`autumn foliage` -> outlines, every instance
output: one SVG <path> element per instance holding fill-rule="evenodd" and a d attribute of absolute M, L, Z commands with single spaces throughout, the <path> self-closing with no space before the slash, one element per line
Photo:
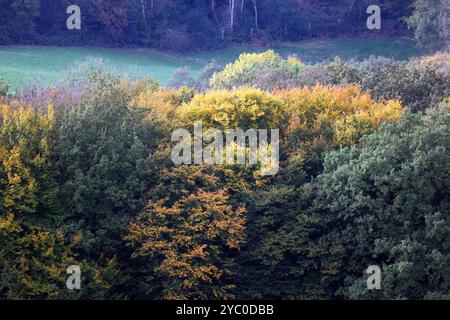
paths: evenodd
<path fill-rule="evenodd" d="M 166 206 L 164 201 L 149 204 L 137 222 L 133 222 L 130 226 L 130 235 L 126 238 L 133 243 L 137 243 L 137 248 L 132 257 L 149 256 L 158 261 L 154 270 L 157 276 L 163 284 L 162 297 L 168 299 L 224 299 L 233 297 L 230 291 L 236 287 L 229 279 L 233 276 L 235 261 L 232 252 L 239 249 L 245 238 L 245 211 L 244 207 L 234 208 L 228 204 L 228 196 L 224 191 L 210 192 L 199 190 L 198 192 L 185 196 L 170 206 Z"/>
<path fill-rule="evenodd" d="M 408 100 L 403 90 L 399 100 L 376 96 L 359 84 L 322 84 L 265 90 L 249 86 L 234 86 L 199 92 L 194 88 L 164 89 L 150 79 L 135 81 L 124 79 L 97 66 L 87 66 L 66 85 L 28 97 L 25 93 L 4 97 L 0 106 L 0 299 L 449 299 L 449 220 L 449 97 L 445 90 L 431 99 L 428 92 L 416 92 L 418 101 L 440 101 L 431 108 L 411 108 L 399 102 Z M 202 121 L 204 128 L 280 129 L 280 169 L 277 175 L 262 177 L 254 165 L 175 165 L 171 158 L 171 133 L 180 127 L 191 130 L 194 121 Z M 246 55 L 212 79 L 221 83 L 270 64 L 289 77 L 309 67 L 294 59 L 286 60 L 272 52 L 261 55 Z M 383 291 L 368 291 L 364 285 L 365 271 L 370 264 L 379 265 L 385 277 Z M 68 265 L 80 266 L 82 273 L 82 290 L 68 290 L 65 284 Z M 425 68 L 431 64 L 440 84 L 446 81 L 445 65 L 431 57 L 420 60 Z M 354 74 L 335 61 L 331 67 L 348 76 Z"/>

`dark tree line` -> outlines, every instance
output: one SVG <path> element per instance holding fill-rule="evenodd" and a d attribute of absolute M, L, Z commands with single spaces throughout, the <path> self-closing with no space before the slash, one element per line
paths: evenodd
<path fill-rule="evenodd" d="M 0 0 L 0 44 L 55 44 L 68 45 L 72 44 L 129 45 L 145 46 L 173 50 L 186 50 L 198 48 L 213 48 L 236 42 L 249 42 L 266 43 L 274 41 L 295 41 L 317 37 L 358 34 L 367 32 L 366 21 L 368 16 L 366 10 L 369 5 L 378 4 L 382 10 L 382 30 L 377 32 L 382 34 L 403 33 L 408 31 L 404 17 L 411 16 L 413 0 L 402 1 L 398 0 L 344 0 L 340 1 L 324 0 L 113 0 L 109 1 L 103 0 Z M 82 30 L 68 30 L 66 26 L 67 15 L 67 6 L 75 4 L 81 8 Z"/>

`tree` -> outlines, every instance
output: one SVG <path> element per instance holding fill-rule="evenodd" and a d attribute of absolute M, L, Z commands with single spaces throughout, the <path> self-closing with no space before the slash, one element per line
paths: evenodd
<path fill-rule="evenodd" d="M 345 145 L 357 144 L 363 136 L 374 131 L 384 122 L 395 122 L 404 111 L 397 101 L 377 103 L 355 86 L 341 87 L 318 87 L 275 91 L 274 94 L 283 100 L 287 114 L 287 122 L 282 128 L 283 135 L 280 173 L 271 180 L 244 194 L 242 201 L 246 204 L 248 218 L 247 223 L 248 242 L 240 251 L 238 280 L 241 299 L 326 299 L 332 297 L 335 277 L 339 270 L 342 245 L 328 241 L 340 230 L 323 229 L 323 222 L 320 215 L 311 211 L 314 193 L 310 181 L 322 173 L 325 155 L 331 150 L 338 149 Z"/>
<path fill-rule="evenodd" d="M 377 132 L 362 139 L 360 145 L 330 153 L 325 160 L 324 173 L 315 181 L 314 190 L 317 195 L 314 206 L 315 214 L 322 219 L 324 246 L 339 246 L 343 249 L 335 257 L 338 271 L 334 277 L 334 291 L 337 296 L 353 299 L 432 299 L 436 298 L 447 299 L 450 286 L 450 274 L 447 267 L 450 257 L 448 247 L 450 236 L 449 203 L 448 160 L 450 117 L 448 105 L 444 105 L 439 108 L 430 110 L 426 116 L 407 114 L 398 123 L 385 123 Z M 366 286 L 365 271 L 369 265 L 378 265 L 382 271 L 382 290 L 369 291 Z"/>
<path fill-rule="evenodd" d="M 81 232 L 82 237 L 80 253 L 93 270 L 92 275 L 105 275 L 105 277 L 83 290 L 84 297 L 103 298 L 125 298 L 126 290 L 117 289 L 133 285 L 132 281 L 128 279 L 125 265 L 130 253 L 124 245 L 122 237 L 131 218 L 143 209 L 145 204 L 145 194 L 152 185 L 153 173 L 149 156 L 156 148 L 156 142 L 161 133 L 158 128 L 145 120 L 147 111 L 134 107 L 133 102 L 148 87 L 140 82 L 134 85 L 115 76 L 100 66 L 89 64 L 87 68 L 81 66 L 82 78 L 72 76 L 68 78 L 76 78 L 75 83 L 79 81 L 84 85 L 80 90 L 84 93 L 78 104 L 58 110 L 58 126 L 55 147 L 56 166 L 60 174 L 58 182 L 60 187 L 59 201 L 64 204 L 64 221 L 65 229 L 71 232 Z"/>
<path fill-rule="evenodd" d="M 130 223 L 130 228 L 125 240 L 131 245 L 133 252 L 131 263 L 136 271 L 132 276 L 138 279 L 137 290 L 141 297 L 156 299 L 206 299 L 231 298 L 235 293 L 235 255 L 245 239 L 244 225 L 245 221 L 245 211 L 241 205 L 232 201 L 230 194 L 225 190 L 223 182 L 214 168 L 207 166 L 168 166 L 164 160 L 167 156 L 165 152 L 160 154 L 161 159 L 155 163 L 164 164 L 159 171 L 158 183 L 153 189 L 145 210 Z"/>
<path fill-rule="evenodd" d="M 270 50 L 262 53 L 241 54 L 235 62 L 226 66 L 224 70 L 213 75 L 210 81 L 211 87 L 215 89 L 230 89 L 245 86 L 253 86 L 259 77 L 270 70 L 280 70 L 288 76 L 290 75 L 297 74 L 304 65 L 298 60 L 294 58 L 284 59 L 272 50 Z M 266 88 L 271 84 L 259 86 L 263 89 L 272 90 L 273 88 Z"/>
<path fill-rule="evenodd" d="M 96 13 L 96 17 L 98 22 L 103 26 L 108 36 L 112 36 L 114 39 L 116 41 L 122 38 L 124 34 L 124 30 L 128 23 L 128 17 L 127 12 L 129 4 L 129 0 L 119 0 L 111 1 L 99 0 L 95 0 L 91 3 Z"/>
<path fill-rule="evenodd" d="M 280 128 L 286 119 L 284 107 L 281 100 L 271 94 L 258 89 L 245 88 L 241 88 L 230 91 L 212 91 L 202 94 L 196 94 L 189 103 L 181 106 L 178 110 L 179 117 L 186 123 L 192 124 L 195 121 L 202 120 L 204 128 L 232 129 L 239 128 L 245 129 Z"/>
<path fill-rule="evenodd" d="M 286 171 L 295 173 L 287 174 L 286 177 L 298 178 L 298 170 L 306 172 L 308 178 L 313 177 L 321 172 L 324 153 L 339 146 L 356 144 L 361 137 L 374 131 L 382 123 L 386 121 L 396 121 L 404 111 L 400 103 L 394 100 L 383 102 L 375 102 L 369 94 L 365 93 L 357 86 L 340 87 L 336 86 L 317 86 L 310 88 L 297 88 L 275 91 L 275 95 L 284 101 L 288 113 L 289 125 L 285 127 L 284 132 L 285 141 L 283 149 L 285 154 L 282 158 L 288 157 Z"/>
<path fill-rule="evenodd" d="M 389 99 L 398 99 L 406 106 L 415 112 L 424 110 L 440 103 L 446 96 L 450 95 L 450 54 L 446 53 L 437 53 L 430 56 L 425 56 L 421 58 L 412 59 L 408 62 L 386 61 L 378 65 L 373 65 L 370 70 L 363 70 L 360 80 L 357 81 L 363 89 L 371 91 L 374 98 L 378 100 Z"/>
<path fill-rule="evenodd" d="M 46 211 L 50 214 L 55 211 L 55 205 L 57 193 L 56 174 L 54 166 L 50 159 L 53 155 L 53 142 L 52 138 L 55 128 L 55 114 L 51 105 L 45 113 L 22 107 L 15 109 L 7 105 L 1 105 L 0 110 L 0 119 L 1 123 L 0 130 L 0 183 L 2 187 L 0 193 L 0 213 L 4 216 L 12 215 L 18 218 L 24 217 L 32 220 L 32 214 L 37 212 Z"/>
<path fill-rule="evenodd" d="M 10 42 L 17 43 L 21 43 L 25 41 L 29 41 L 35 37 L 35 19 L 40 13 L 40 0 L 0 0 L 0 6 L 2 9 L 0 13 L 0 21 L 2 21 L 0 28 L 0 42 L 8 43 Z"/>
<path fill-rule="evenodd" d="M 450 2 L 447 0 L 416 0 L 413 5 L 414 9 L 413 13 L 407 20 L 409 26 L 415 29 L 415 36 L 420 46 L 427 48 L 437 48 L 447 46 L 450 44 L 448 22 Z"/>
<path fill-rule="evenodd" d="M 52 106 L 42 111 L 36 111 L 29 107 L 14 108 L 3 104 L 0 108 L 0 276 L 0 297 L 12 299 L 25 299 L 38 298 L 43 299 L 76 297 L 77 295 L 64 290 L 66 277 L 65 271 L 68 266 L 76 263 L 76 256 L 72 249 L 77 245 L 77 240 L 71 239 L 57 227 L 62 221 L 57 200 L 58 191 L 57 172 L 52 160 L 54 153 L 55 113 Z"/>

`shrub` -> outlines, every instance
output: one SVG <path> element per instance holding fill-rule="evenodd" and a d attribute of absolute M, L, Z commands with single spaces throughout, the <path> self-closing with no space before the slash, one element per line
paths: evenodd
<path fill-rule="evenodd" d="M 298 75 L 279 87 L 292 87 L 306 85 L 311 86 L 317 83 L 338 85 L 359 84 L 362 89 L 371 93 L 373 98 L 380 101 L 390 99 L 400 100 L 404 106 L 408 107 L 415 112 L 424 110 L 441 102 L 444 97 L 450 94 L 450 55 L 445 53 L 438 53 L 434 55 L 415 59 L 405 62 L 401 62 L 379 57 L 373 57 L 360 62 L 344 62 L 338 59 L 329 64 L 320 64 L 305 68 Z"/>
<path fill-rule="evenodd" d="M 168 88 L 178 89 L 184 87 L 194 88 L 198 92 L 204 92 L 210 88 L 210 78 L 216 73 L 222 70 L 222 67 L 213 60 L 212 59 L 209 63 L 202 67 L 197 76 L 195 78 L 192 74 L 192 70 L 188 67 L 182 67 L 174 71 L 173 75 L 167 85 Z"/>
<path fill-rule="evenodd" d="M 198 91 L 202 92 L 207 91 L 210 87 L 210 80 L 214 74 L 215 74 L 223 70 L 223 67 L 216 62 L 215 60 L 211 60 L 209 63 L 204 66 L 203 66 L 198 75 L 196 79 L 195 86 Z"/>
<path fill-rule="evenodd" d="M 118 86 L 121 81 L 124 85 L 126 81 L 116 74 L 110 66 L 100 58 L 88 58 L 87 59 L 68 68 L 63 74 L 64 74 L 57 82 L 56 86 L 51 88 L 41 83 L 35 83 L 17 92 L 11 100 L 12 104 L 25 107 L 31 106 L 37 110 L 41 109 L 45 110 L 49 104 L 54 105 L 56 112 L 82 104 L 93 97 L 98 97 L 102 89 L 113 84 Z"/>
<path fill-rule="evenodd" d="M 358 84 L 363 90 L 371 92 L 373 98 L 380 101 L 391 99 L 400 100 L 404 106 L 408 107 L 415 112 L 422 111 L 441 102 L 445 96 L 450 95 L 450 58 L 448 53 L 439 53 L 406 62 L 400 62 L 380 57 L 373 57 L 361 62 L 344 62 L 339 58 L 328 64 L 305 65 L 293 58 L 286 60 L 272 51 L 263 53 L 243 55 L 234 63 L 229 65 L 221 72 L 215 74 L 211 79 L 211 87 L 217 89 L 228 89 L 243 86 L 253 87 L 271 91 L 275 89 L 282 89 L 317 85 L 341 85 Z"/>

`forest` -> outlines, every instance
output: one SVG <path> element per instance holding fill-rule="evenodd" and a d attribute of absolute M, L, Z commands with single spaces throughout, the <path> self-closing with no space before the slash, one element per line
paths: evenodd
<path fill-rule="evenodd" d="M 211 61 L 195 76 L 179 69 L 165 87 L 149 76 L 133 80 L 114 71 L 103 59 L 91 58 L 69 67 L 56 85 L 36 90 L 38 84 L 11 93 L 7 81 L 0 81 L 0 300 L 64 299 L 100 300 L 221 300 L 244 299 L 309 300 L 450 300 L 450 53 L 445 51 L 448 39 L 446 13 L 450 9 L 447 0 L 416 0 L 410 8 L 399 1 L 379 1 L 391 8 L 385 32 L 411 32 L 430 53 L 403 61 L 386 57 L 306 63 L 296 56 L 284 56 L 270 49 L 255 53 L 244 53 L 225 67 Z M 368 19 L 364 12 L 354 15 L 367 1 L 281 1 L 256 0 L 240 1 L 76 0 L 86 12 L 85 25 L 79 34 L 67 38 L 59 23 L 65 24 L 65 1 L 29 0 L 0 1 L 0 19 L 9 22 L 0 24 L 0 44 L 85 44 L 163 46 L 173 50 L 195 49 L 197 45 L 211 48 L 251 39 L 250 28 L 259 41 L 284 41 L 362 32 L 355 21 Z M 279 129 L 279 160 L 277 173 L 264 176 L 262 162 L 240 164 L 220 163 L 177 164 L 173 162 L 174 132 L 180 128 L 195 137 L 195 123 L 200 121 L 205 129 Z M 373 290 L 367 285 L 368 267 L 377 265 L 381 272 L 381 288 Z M 67 282 L 73 268 L 81 273 L 80 283 L 71 288 Z M 236 6 L 234 22 L 227 22 L 231 15 L 224 8 L 231 3 Z M 243 154 L 251 156 L 251 142 L 244 139 Z"/>
<path fill-rule="evenodd" d="M 449 39 L 449 25 L 448 20 L 450 4 L 449 0 L 248 0 L 60 0 L 0 0 L 0 45 L 11 44 L 131 46 L 143 46 L 173 51 L 180 51 L 218 48 L 233 44 L 250 42 L 265 45 L 275 42 L 297 41 L 306 39 L 367 34 L 366 19 L 366 11 L 369 5 L 379 5 L 382 11 L 383 27 L 377 33 L 381 35 L 408 35 L 416 28 L 418 40 L 423 44 L 433 48 L 441 46 Z M 79 6 L 81 13 L 81 30 L 68 30 L 66 26 L 67 8 L 71 5 Z"/>
<path fill-rule="evenodd" d="M 449 193 L 450 55 L 442 52 L 401 63 L 381 57 L 353 64 L 337 60 L 328 64 L 306 65 L 294 58 L 284 58 L 272 51 L 259 54 L 245 54 L 220 72 L 203 72 L 190 87 L 182 83 L 165 88 L 149 78 L 132 82 L 113 73 L 99 60 L 91 60 L 76 66 L 61 86 L 31 95 L 26 92 L 4 96 L 0 110 L 0 297 L 10 299 L 422 299 L 448 299 L 450 244 Z M 175 165 L 171 160 L 171 132 L 177 128 L 192 130 L 192 123 L 198 120 L 210 128 L 280 128 L 280 171 L 274 176 L 261 176 L 258 165 Z M 368 291 L 365 285 L 364 270 L 370 265 L 379 265 L 383 273 L 383 290 Z M 66 288 L 66 267 L 79 265 L 83 275 L 82 290 L 71 291 Z"/>

